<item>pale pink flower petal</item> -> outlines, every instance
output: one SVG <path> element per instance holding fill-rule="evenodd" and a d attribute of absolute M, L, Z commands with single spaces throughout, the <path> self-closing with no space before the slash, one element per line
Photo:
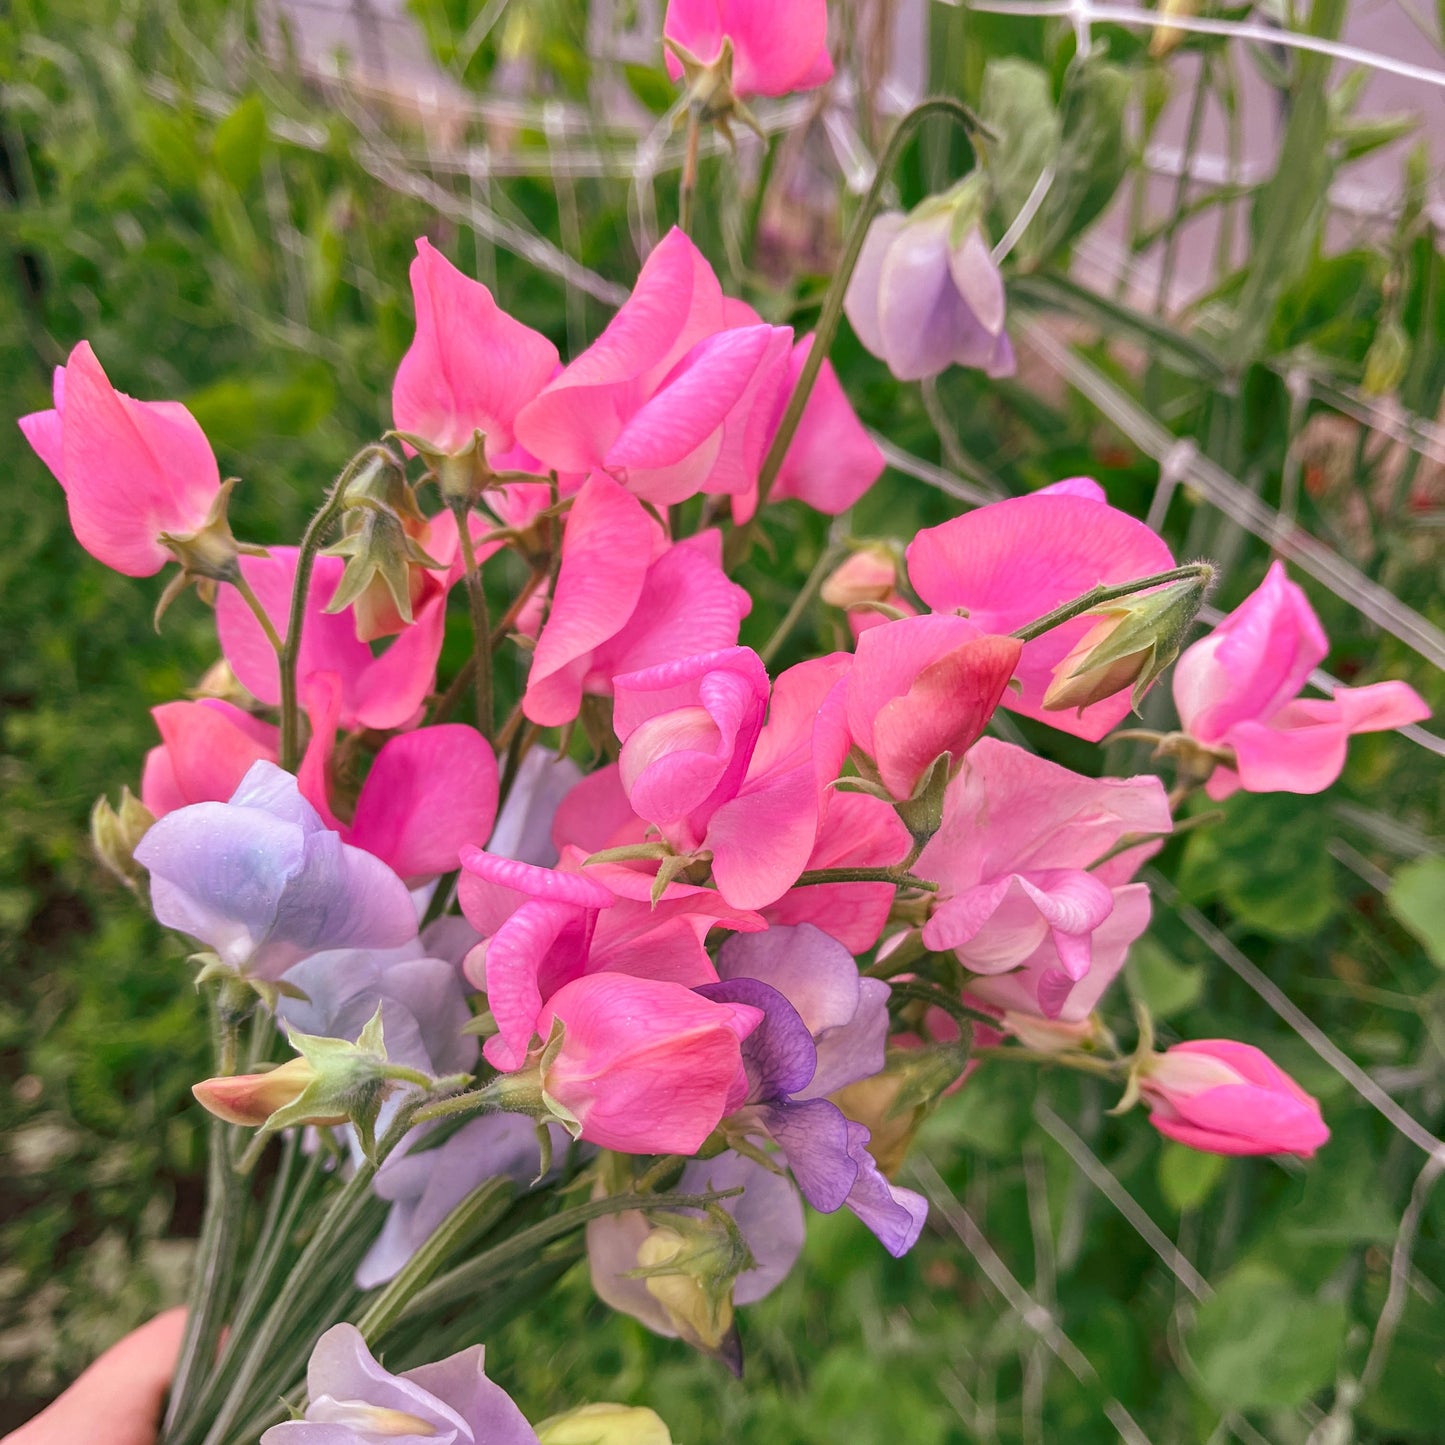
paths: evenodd
<path fill-rule="evenodd" d="M 128 576 L 149 576 L 160 570 L 172 555 L 156 540 L 162 532 L 182 534 L 196 530 L 204 521 L 220 487 L 219 465 L 199 425 L 185 407 L 175 402 L 141 402 L 115 390 L 87 342 L 80 342 L 54 378 L 55 409 L 20 418 L 20 429 L 65 489 L 72 528 L 82 547 L 107 566 Z"/>
<path fill-rule="evenodd" d="M 542 390 L 558 366 L 558 352 L 549 340 L 500 310 L 487 287 L 463 275 L 422 237 L 409 271 L 416 316 L 416 336 L 398 368 L 393 389 L 394 426 L 427 439 L 439 452 L 454 453 L 470 447 L 475 430 L 484 433 L 489 458 L 513 446 L 513 424 L 519 410 Z"/>
<path fill-rule="evenodd" d="M 909 575 L 919 594 L 936 613 L 962 610 L 983 633 L 1009 634 L 1099 584 L 1124 582 L 1166 570 L 1174 565 L 1165 543 L 1141 522 L 1075 490 L 1005 500 L 981 508 L 919 533 L 908 550 Z M 1127 690 L 1084 709 L 1082 714 L 1044 711 L 1041 703 L 1055 668 L 1094 622 L 1080 616 L 1025 644 L 1016 674 L 1021 694 L 1005 694 L 1004 705 L 1080 737 L 1097 740 L 1119 723 L 1130 710 Z"/>

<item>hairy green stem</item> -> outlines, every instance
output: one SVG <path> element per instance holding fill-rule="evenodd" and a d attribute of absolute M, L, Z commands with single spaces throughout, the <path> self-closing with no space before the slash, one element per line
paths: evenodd
<path fill-rule="evenodd" d="M 450 503 L 456 520 L 464 567 L 464 578 L 473 634 L 472 677 L 476 714 L 476 724 L 480 732 L 490 741 L 494 733 L 492 667 L 492 637 L 483 578 L 477 565 L 474 545 L 469 526 L 470 505 L 463 499 Z"/>
<path fill-rule="evenodd" d="M 940 96 L 924 100 L 899 121 L 879 162 L 871 184 L 848 231 L 843 252 L 826 292 L 810 349 L 760 471 L 756 504 L 752 519 L 729 538 L 730 564 L 736 564 L 749 549 L 752 528 L 767 502 L 823 364 L 831 348 L 843 311 L 844 297 L 858 261 L 868 230 L 882 203 L 886 187 L 909 142 L 923 123 L 934 116 L 947 117 L 961 126 L 974 140 L 989 134 L 972 110 L 953 98 Z"/>
<path fill-rule="evenodd" d="M 928 892 L 936 892 L 939 886 L 936 881 L 920 878 L 895 868 L 835 867 L 808 870 L 799 876 L 794 886 L 822 885 L 835 883 L 874 882 L 890 884 L 897 887 L 917 889 Z"/>
<path fill-rule="evenodd" d="M 1100 605 L 1171 582 L 1196 578 L 1208 583 L 1215 575 L 1215 566 L 1208 562 L 1195 562 L 1119 584 L 1098 586 L 1060 606 L 1025 626 L 1014 631 L 1011 635 L 1024 642 L 1031 641 L 1058 626 Z"/>
<path fill-rule="evenodd" d="M 308 524 L 300 545 L 292 591 L 286 637 L 278 653 L 281 708 L 280 766 L 294 773 L 300 760 L 300 717 L 297 692 L 297 670 L 311 576 L 316 558 L 326 534 L 343 511 L 347 490 L 352 482 L 366 466 L 400 466 L 395 454 L 378 442 L 362 449 L 342 470 L 322 506 Z"/>

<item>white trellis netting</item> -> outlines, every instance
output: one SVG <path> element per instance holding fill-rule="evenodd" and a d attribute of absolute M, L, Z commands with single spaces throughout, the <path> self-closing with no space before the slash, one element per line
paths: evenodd
<path fill-rule="evenodd" d="M 488 94 L 479 96 L 436 63 L 404 0 L 273 0 L 262 31 L 273 54 L 286 43 L 356 129 L 355 156 L 377 182 L 422 202 L 472 233 L 483 279 L 492 271 L 491 248 L 503 248 L 558 279 L 567 293 L 569 338 L 575 350 L 587 341 L 583 297 L 615 306 L 626 291 L 582 262 L 578 186 L 606 181 L 629 188 L 632 240 L 641 255 L 658 235 L 654 187 L 681 167 L 684 152 L 669 115 L 658 122 L 620 79 L 622 65 L 656 63 L 662 0 L 592 0 L 585 43 L 596 67 L 586 104 L 533 99 L 525 66 L 498 69 Z M 1226 124 L 1199 56 L 1181 56 L 1176 108 L 1160 125 L 1144 156 L 1150 205 L 1176 208 L 1210 188 L 1250 187 L 1272 172 L 1281 124 L 1268 85 L 1253 76 L 1249 53 L 1306 52 L 1332 62 L 1336 76 L 1362 66 L 1374 73 L 1367 110 L 1416 110 L 1427 130 L 1445 134 L 1445 68 L 1440 36 L 1410 3 L 1355 4 L 1341 41 L 1318 38 L 1279 18 L 1221 19 L 1176 8 L 1166 23 L 1179 31 L 1221 37 L 1251 121 L 1246 135 Z M 1234 476 L 1146 409 L 1051 325 L 1025 314 L 1014 325 L 1021 351 L 1159 467 L 1149 522 L 1161 527 L 1184 490 L 1214 511 L 1224 532 L 1248 533 L 1429 664 L 1445 669 L 1445 633 L 1298 520 L 1297 478 L 1271 507 L 1254 480 Z M 1348 1439 L 1353 1409 L 1380 1376 L 1412 1285 L 1411 1258 L 1430 1193 L 1445 1167 L 1437 1098 L 1409 1099 L 1408 1081 L 1367 1068 L 1336 1044 L 1299 1003 L 1160 876 L 1150 877 L 1156 900 L 1421 1155 L 1392 1249 L 1388 1289 L 1359 1378 L 1339 1380 L 1329 1415 L 1311 1406 L 1300 1412 L 1298 1437 L 1319 1445 Z M 1104 1388 L 1090 1359 L 1071 1339 L 1053 1293 L 1055 1262 L 1071 1224 L 1052 1226 L 1037 1158 L 1023 1162 L 1034 1227 L 1034 1285 L 1025 1288 L 977 1221 L 985 1213 L 960 1201 L 926 1157 L 913 1166 L 914 1177 L 1032 1343 L 1022 1351 L 1027 1408 L 1038 1409 L 1051 1359 L 1099 1396 L 1100 1407 L 1123 1440 L 1151 1439 L 1130 1412 Z M 1076 248 L 1077 278 L 1161 314 L 1173 314 L 1209 289 L 1217 270 L 1245 245 L 1239 209 L 1230 205 L 1138 249 L 1117 207 Z M 1066 1121 L 1043 1089 L 1034 1113 L 1041 1131 L 1151 1248 L 1176 1291 L 1176 1334 L 1212 1285 L 1191 1257 L 1198 1239 L 1171 1238 L 1096 1153 L 1099 1111 Z M 1342 383 L 1299 357 L 1285 375 L 1299 423 L 1317 403 L 1430 467 L 1445 467 L 1445 435 L 1438 423 Z M 869 185 L 874 162 L 847 74 L 826 92 L 759 107 L 770 135 L 811 125 L 855 195 Z M 889 61 L 876 79 L 883 111 L 900 112 L 926 91 L 929 0 L 885 4 Z M 1082 52 L 1097 44 L 1101 26 L 1154 30 L 1162 17 L 1142 7 L 1077 0 L 958 0 L 976 12 L 1072 23 Z M 1334 235 L 1373 234 L 1388 225 L 1398 200 L 1398 149 L 1337 182 L 1330 196 Z M 999 494 L 990 477 L 927 461 L 878 436 L 890 467 L 972 506 Z M 543 236 L 506 194 L 515 175 L 546 181 L 556 193 L 558 232 Z M 939 1383 L 976 1439 L 996 1437 L 995 1410 L 957 1374 Z M 509 16 L 508 0 L 485 0 L 457 45 L 458 67 Z M 271 122 L 290 144 L 322 150 L 329 136 L 313 123 Z M 237 98 L 219 82 L 188 100 L 221 116 Z M 1339 855 L 1377 889 L 1388 881 L 1342 837 Z M 998 249 L 1007 251 L 1052 180 L 1046 174 Z M 1254 1424 L 1228 1415 L 1216 1439 L 1262 1440 Z M 1445 739 L 1428 728 L 1409 727 L 1402 734 L 1434 755 L 1445 755 Z M 744 137 L 739 164 L 756 167 L 758 150 Z M 1445 208 L 1437 182 L 1428 206 L 1443 225 Z M 387 116 L 399 108 L 420 125 L 396 127 Z M 155 78 L 155 95 L 176 98 L 165 79 Z"/>

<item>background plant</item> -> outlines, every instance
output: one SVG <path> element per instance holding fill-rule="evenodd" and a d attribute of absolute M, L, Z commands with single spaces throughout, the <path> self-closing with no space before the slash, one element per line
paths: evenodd
<path fill-rule="evenodd" d="M 983 1071 L 931 1125 L 944 1173 L 920 1172 L 936 1208 L 925 1244 L 901 1266 L 879 1258 L 850 1220 L 814 1220 L 803 1270 L 750 1315 L 747 1387 L 589 1303 L 584 1277 L 492 1341 L 491 1365 L 534 1414 L 587 1395 L 647 1398 L 683 1438 L 880 1439 L 1114 1439 L 1124 1410 L 1150 1438 L 1303 1439 L 1333 1412 L 1363 1439 L 1431 1439 L 1445 1399 L 1430 1343 L 1445 1330 L 1444 1210 L 1423 1150 L 1444 1117 L 1439 748 L 1393 736 L 1359 740 L 1343 784 L 1323 798 L 1235 798 L 1227 806 L 1228 849 L 1203 827 L 1163 854 L 1156 924 L 1131 963 L 1131 987 L 1181 1035 L 1230 1032 L 1265 1047 L 1323 1101 L 1336 1137 L 1311 1176 L 1135 1146 L 1088 1082 Z M 1020 377 L 1000 384 L 955 369 L 927 388 L 898 385 L 844 333 L 833 357 L 864 419 L 888 433 L 898 465 L 847 521 L 849 535 L 893 534 L 943 520 L 965 503 L 1086 472 L 1141 516 L 1153 506 L 1178 550 L 1226 560 L 1225 610 L 1259 580 L 1273 543 L 1295 558 L 1334 642 L 1330 666 L 1349 681 L 1399 674 L 1441 703 L 1439 562 L 1442 283 L 1426 155 L 1402 158 L 1398 211 L 1356 241 L 1328 229 L 1327 190 L 1341 168 L 1404 129 L 1353 115 L 1352 79 L 1308 54 L 1207 35 L 1185 42 L 1210 105 L 1239 97 L 1243 67 L 1262 66 L 1286 117 L 1279 163 L 1262 180 L 1182 187 L 1162 220 L 1141 207 L 1127 239 L 1159 264 L 1158 306 L 1089 272 L 1088 229 L 1114 199 L 1142 194 L 1147 130 L 1189 71 L 1150 54 L 1149 28 L 1094 24 L 1087 64 L 1067 21 L 942 7 L 932 9 L 932 86 L 970 101 L 994 129 L 995 240 L 1034 202 L 1007 264 Z M 673 207 L 673 143 L 596 105 L 601 78 L 659 117 L 674 99 L 654 59 L 605 63 L 589 43 L 584 4 L 418 6 L 437 60 L 478 96 L 518 63 L 531 70 L 510 131 L 500 101 L 424 122 L 345 85 L 317 88 L 265 49 L 263 20 L 242 6 L 15 4 L 3 23 L 7 275 L 0 366 L 16 414 L 45 404 L 49 368 L 87 334 L 126 391 L 185 399 L 242 486 L 238 531 L 293 534 L 357 439 L 383 430 L 390 377 L 411 330 L 403 280 L 413 236 L 426 233 L 561 344 L 593 337 L 635 267 L 634 230 Z M 185 1092 L 202 1068 L 203 1026 L 179 957 L 90 860 L 84 821 L 95 795 L 135 776 L 152 731 L 137 703 L 180 696 L 212 660 L 205 615 L 186 601 L 153 636 L 150 591 L 76 559 L 58 492 L 15 436 L 0 505 L 0 705 L 3 711 L 0 1027 L 4 1058 L 3 1391 L 20 1418 L 102 1342 L 171 1297 L 198 1214 L 200 1129 Z M 769 318 L 810 324 L 852 197 L 839 187 L 821 123 L 772 141 L 758 177 L 705 157 L 697 202 L 700 239 Z M 761 646 L 827 542 L 823 520 L 782 508 L 744 579 L 759 602 L 742 640 Z M 1243 266 L 1222 265 L 1183 312 L 1168 305 L 1181 219 L 1217 207 L 1252 228 Z M 956 179 L 961 154 L 940 126 L 910 149 L 899 187 L 903 206 Z M 1269 1002 L 1272 983 L 1365 1073 L 1342 1075 Z M 1343 0 L 1318 0 L 1299 30 L 1336 34 Z M 483 140 L 498 157 L 483 185 L 453 158 Z M 862 25 L 845 29 L 864 80 L 879 78 Z M 865 107 L 853 133 L 877 153 L 886 121 Z M 1361 1095 L 1372 1086 L 1397 1099 L 1406 1128 Z M 798 630 L 775 662 L 832 640 Z M 543 94 L 588 125 L 560 133 Z M 638 145 L 661 174 L 636 183 Z"/>

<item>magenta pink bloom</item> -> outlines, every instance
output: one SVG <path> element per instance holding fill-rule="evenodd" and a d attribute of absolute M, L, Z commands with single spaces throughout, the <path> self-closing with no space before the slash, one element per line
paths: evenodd
<path fill-rule="evenodd" d="M 574 1119 L 580 1137 L 601 1147 L 632 1153 L 694 1153 L 726 1114 L 730 1102 L 743 1087 L 740 1044 L 762 1020 L 761 1010 L 740 1003 L 714 1002 L 677 983 L 609 974 L 592 974 L 565 985 L 548 1001 L 541 1032 L 549 1036 L 554 1020 L 563 1023 L 562 1045 L 545 1063 L 542 1082 L 549 1101 Z"/>
<path fill-rule="evenodd" d="M 1202 1040 L 1179 1043 L 1151 1060 L 1139 1078 L 1142 1094 L 1151 1107 L 1150 1121 L 1164 1136 L 1196 1150 L 1227 1155 L 1293 1154 L 1308 1159 L 1330 1138 L 1317 1102 L 1256 1047 L 1228 1040 Z"/>
<path fill-rule="evenodd" d="M 956 763 L 981 734 L 1001 700 L 1018 664 L 1023 645 L 1012 637 L 982 636 L 973 622 L 962 617 L 933 615 L 896 620 L 862 632 L 847 684 L 847 719 L 853 743 L 875 763 L 882 784 L 898 799 L 908 799 L 939 755 L 950 754 Z"/>
<path fill-rule="evenodd" d="M 834 71 L 827 47 L 827 13 L 825 0 L 669 0 L 663 27 L 664 38 L 680 46 L 696 59 L 709 64 L 718 59 L 725 38 L 733 43 L 732 89 L 736 97 L 777 96 L 818 87 L 831 78 Z M 674 81 L 682 77 L 682 65 L 670 50 L 666 56 L 667 71 Z"/>
<path fill-rule="evenodd" d="M 1176 665 L 1172 690 L 1184 730 L 1199 743 L 1233 754 L 1234 767 L 1218 767 L 1206 785 L 1209 796 L 1218 800 L 1235 791 L 1317 793 L 1334 783 L 1343 769 L 1350 734 L 1391 729 L 1429 717 L 1429 707 L 1408 685 L 1394 680 L 1357 688 L 1337 687 L 1329 700 L 1297 696 L 1328 651 L 1328 640 L 1301 587 L 1287 579 L 1282 563 L 1273 562 L 1261 586 L 1205 638 L 1185 651 Z"/>
<path fill-rule="evenodd" d="M 440 453 L 458 453 L 470 447 L 477 431 L 486 436 L 486 457 L 492 462 L 514 445 L 513 426 L 518 412 L 541 391 L 558 367 L 558 351 L 544 336 L 512 318 L 497 305 L 488 288 L 457 271 L 424 237 L 419 239 L 410 275 L 416 318 L 415 338 L 399 366 L 393 388 L 393 415 L 396 428 L 425 439 Z"/>
<path fill-rule="evenodd" d="M 172 556 L 158 540 L 161 533 L 184 535 L 203 525 L 221 487 L 217 461 L 197 421 L 179 402 L 141 402 L 114 389 L 88 343 L 82 340 L 54 375 L 54 409 L 29 414 L 18 421 L 23 434 L 65 490 L 73 532 L 84 549 L 104 564 L 127 576 L 149 576 L 159 571 Z"/>
<path fill-rule="evenodd" d="M 605 474 L 592 475 L 577 494 L 563 533 L 561 566 L 552 605 L 534 652 L 524 702 L 525 716 L 542 726 L 561 726 L 576 716 L 584 693 L 610 697 L 615 676 L 669 662 L 693 652 L 731 646 L 751 603 L 748 593 L 728 580 L 721 568 L 721 535 L 711 530 L 668 546 L 659 525 L 639 502 Z"/>
<path fill-rule="evenodd" d="M 761 660 L 750 648 L 732 647 L 614 678 L 614 727 L 622 746 L 619 761 L 621 782 L 637 815 L 654 824 L 677 852 L 690 852 L 702 847 L 709 822 L 718 807 L 738 795 L 767 711 L 769 681 Z"/>
<path fill-rule="evenodd" d="M 1078 984 L 1089 977 L 1095 965 L 1095 937 L 1122 903 L 1110 875 L 1100 876 L 1091 869 L 1127 834 L 1167 834 L 1173 826 L 1164 787 L 1155 775 L 1124 779 L 1083 777 L 1011 744 L 985 737 L 973 746 L 947 792 L 942 826 L 922 852 L 913 871 L 940 884 L 936 907 L 921 934 L 928 948 L 953 951 L 969 971 L 998 976 L 1028 966 L 1038 1012 L 1057 1018 Z M 1098 962 L 1110 977 L 1122 960 L 1102 955 Z M 1119 931 L 1127 936 L 1137 920 L 1127 914 Z M 1136 894 L 1122 900 L 1131 913 L 1138 907 Z M 1119 938 L 1106 934 L 1112 956 Z M 1024 1007 L 1022 999 L 1004 1006 Z"/>
<path fill-rule="evenodd" d="M 709 264 L 685 234 L 674 229 L 647 258 L 633 293 L 595 343 L 571 363 L 517 417 L 516 435 L 524 447 L 548 466 L 567 472 L 607 471 L 636 494 L 661 506 L 700 492 L 739 494 L 754 486 L 786 379 L 792 331 L 760 324 L 736 325 Z"/>
<path fill-rule="evenodd" d="M 141 797 L 146 807 L 158 818 L 184 805 L 228 801 L 254 762 L 278 760 L 279 729 L 220 699 L 204 698 L 197 701 L 175 701 L 151 709 L 162 742 L 148 752 L 142 776 Z"/>
<path fill-rule="evenodd" d="M 909 575 L 917 592 L 936 613 L 963 611 L 980 631 L 999 635 L 1011 633 L 1101 583 L 1118 583 L 1164 571 L 1175 565 L 1164 542 L 1142 523 L 1107 505 L 1095 483 L 1080 486 L 1081 479 L 1028 496 L 996 502 L 919 533 L 908 549 Z M 1003 705 L 1077 736 L 1097 741 L 1124 718 L 1131 706 L 1128 689 L 1084 709 L 1082 713 L 1044 711 L 1042 701 L 1056 667 L 1094 622 L 1080 616 L 1025 644 L 1015 676 L 1021 685 L 1020 694 L 1005 693 Z"/>
<path fill-rule="evenodd" d="M 885 469 L 884 457 L 853 409 L 830 361 L 824 360 L 770 493 L 771 502 L 795 499 L 826 515 L 838 515 L 859 501 Z M 810 333 L 793 346 L 785 383 L 779 391 L 773 427 L 769 431 L 769 446 L 815 339 Z M 756 509 L 757 486 L 733 498 L 732 511 L 736 522 L 748 522 Z"/>

